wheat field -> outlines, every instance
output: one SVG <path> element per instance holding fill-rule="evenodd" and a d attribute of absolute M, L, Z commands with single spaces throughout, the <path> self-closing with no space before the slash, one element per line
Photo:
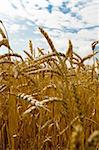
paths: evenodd
<path fill-rule="evenodd" d="M 29 42 L 28 51 L 24 51 L 26 57 L 24 58 L 12 50 L 8 38 L 5 34 L 0 27 L 0 33 L 3 38 L 0 43 L 1 50 L 3 45 L 8 48 L 8 52 L 0 56 L 0 150 L 99 150 L 99 73 L 98 75 L 99 67 L 99 60 L 95 56 L 99 51 L 93 51 L 98 41 L 92 42 L 92 53 L 82 59 L 76 52 L 75 54 L 71 40 L 69 40 L 68 45 L 68 49 L 63 53 L 57 51 L 51 39 L 47 33 L 41 28 L 39 28 L 43 38 L 45 38 L 48 43 L 51 51 L 47 53 L 44 49 L 40 48 L 34 49 L 31 39 Z M 93 65 L 86 65 L 86 60 L 91 59 L 93 58 Z M 36 51 L 38 51 L 38 56 L 34 56 Z"/>

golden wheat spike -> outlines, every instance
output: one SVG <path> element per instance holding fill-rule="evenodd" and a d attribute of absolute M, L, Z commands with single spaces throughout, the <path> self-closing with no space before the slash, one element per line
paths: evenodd
<path fill-rule="evenodd" d="M 54 102 L 55 101 L 55 102 L 61 102 L 64 103 L 64 101 L 63 100 L 56 97 L 49 97 L 48 99 L 45 99 L 41 101 L 37 101 L 37 100 L 36 101 L 33 101 L 33 104 L 32 104 L 33 106 L 32 106 L 23 113 L 23 117 L 25 114 L 31 113 L 35 108 L 42 108 L 47 111 L 50 112 L 50 110 L 43 105 L 50 102 Z M 24 93 L 22 95 L 19 94 L 19 96 L 18 97 L 22 98 L 23 100 L 28 100 L 28 102 L 32 102 L 32 97 L 30 95 L 25 95 Z M 29 98 L 30 97 L 30 98 Z M 29 99 L 29 100 L 28 99 Z M 30 99 L 31 99 L 31 100 Z"/>
<path fill-rule="evenodd" d="M 31 55 L 33 56 L 33 45 L 31 40 L 29 40 L 29 47 Z"/>
<path fill-rule="evenodd" d="M 0 22 L 3 27 L 4 30 L 5 30 L 5 33 L 3 32 L 2 28 L 0 27 L 0 34 L 1 34 L 3 39 L 0 41 L 0 48 L 3 45 L 6 46 L 8 48 L 8 51 L 10 53 L 10 51 L 13 53 L 13 50 L 11 48 L 9 43 L 9 38 L 8 38 L 8 35 L 5 27 L 2 21 L 0 20 Z M 8 58 L 10 60 L 10 58 Z M 6 34 L 5 34 L 6 33 Z"/>
<path fill-rule="evenodd" d="M 8 86 L 4 84 L 0 86 L 0 93 L 4 91 L 7 87 Z"/>
<path fill-rule="evenodd" d="M 34 60 L 32 56 L 33 55 L 31 55 L 26 51 L 24 49 L 24 52 L 28 57 L 30 60 Z"/>
<path fill-rule="evenodd" d="M 35 104 L 40 102 L 39 101 L 35 99 L 32 95 L 28 95 L 24 93 L 19 93 L 17 96 L 17 98 L 21 99 L 29 103 L 31 103 L 31 105 L 37 105 Z"/>
<path fill-rule="evenodd" d="M 23 116 L 29 113 L 31 113 L 33 110 L 37 108 L 42 108 L 50 112 L 50 110 L 48 109 L 42 104 L 47 103 L 45 101 L 39 101 L 33 97 L 32 95 L 28 95 L 24 93 L 20 93 L 17 96 L 18 99 L 21 99 L 31 104 L 32 106 L 23 113 Z M 48 102 L 48 101 L 47 102 Z"/>
<path fill-rule="evenodd" d="M 98 67 L 99 65 L 99 61 L 96 57 L 96 61 Z"/>
<path fill-rule="evenodd" d="M 40 57 L 35 60 L 34 59 L 34 64 L 27 65 L 29 66 L 27 67 L 22 68 L 22 72 L 23 71 L 25 70 L 36 66 L 36 64 L 39 64 L 44 62 L 48 60 L 55 60 L 55 59 L 51 57 L 56 56 L 57 56 L 55 52 L 51 53 L 50 53 L 46 55 L 44 55 Z M 61 56 L 65 58 L 65 55 L 61 53 L 58 53 L 59 56 Z"/>
<path fill-rule="evenodd" d="M 0 42 L 0 47 L 4 45 L 5 46 L 9 49 L 10 49 L 10 47 L 9 42 L 7 38 L 3 38 Z"/>
<path fill-rule="evenodd" d="M 73 46 L 71 40 L 69 40 L 68 44 L 68 46 L 69 44 L 68 49 L 66 53 L 66 57 L 68 57 L 72 59 L 73 55 Z"/>
<path fill-rule="evenodd" d="M 0 27 L 0 34 L 1 34 L 3 38 L 7 38 L 6 37 L 2 29 Z"/>
<path fill-rule="evenodd" d="M 81 61 L 82 61 L 82 59 L 77 53 L 73 52 L 74 55 Z"/>
<path fill-rule="evenodd" d="M 99 39 L 98 41 L 94 41 L 91 45 L 93 52 L 96 46 L 99 42 Z"/>
<path fill-rule="evenodd" d="M 42 55 L 44 55 L 44 54 L 43 50 L 45 49 L 37 48 L 38 52 Z"/>
<path fill-rule="evenodd" d="M 62 75 L 57 71 L 52 69 L 42 68 L 43 69 L 39 69 L 31 71 L 26 73 L 28 75 L 35 74 L 37 74 L 44 73 L 42 74 L 47 73 L 53 73 L 60 76 Z"/>
<path fill-rule="evenodd" d="M 47 32 L 45 32 L 40 26 L 39 28 L 40 32 L 43 34 L 47 41 L 52 50 L 52 52 L 56 52 L 56 50 L 53 43 L 51 39 L 48 35 Z"/>

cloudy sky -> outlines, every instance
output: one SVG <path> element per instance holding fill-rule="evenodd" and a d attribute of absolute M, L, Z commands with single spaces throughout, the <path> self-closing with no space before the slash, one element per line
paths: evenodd
<path fill-rule="evenodd" d="M 48 51 L 49 47 L 46 41 L 41 34 L 38 29 L 38 27 L 43 27 L 48 33 L 52 39 L 57 50 L 62 51 L 60 52 L 65 52 L 68 45 L 68 41 L 70 38 L 74 46 L 74 50 L 82 56 L 84 56 L 89 53 L 91 53 L 91 43 L 96 40 L 99 40 L 99 1 L 97 0 L 1 0 L 0 3 L 0 20 L 2 20 L 8 32 L 9 40 L 10 38 L 10 43 L 15 52 L 22 53 L 24 49 L 28 49 L 27 45 L 30 38 L 32 40 L 35 48 L 38 47 L 43 48 Z"/>

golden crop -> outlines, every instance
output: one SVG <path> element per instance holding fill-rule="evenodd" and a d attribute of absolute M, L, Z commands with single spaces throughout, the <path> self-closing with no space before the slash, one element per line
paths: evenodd
<path fill-rule="evenodd" d="M 69 39 L 69 46 L 66 54 L 58 52 L 54 46 L 54 45 L 47 33 L 41 28 L 39 28 L 41 32 L 46 39 L 51 49 L 50 53 L 46 54 L 43 49 L 39 48 L 37 49 L 39 57 L 35 57 L 35 49 L 33 48 L 32 41 L 29 41 L 29 51 L 24 51 L 26 55 L 26 58 L 24 58 L 18 54 L 14 53 L 9 44 L 9 40 L 0 27 L 0 33 L 4 39 L 0 42 L 0 46 L 5 45 L 9 50 L 7 54 L 0 55 L 0 150 L 95 150 L 99 148 L 99 74 L 95 71 L 99 69 L 98 60 L 89 66 L 85 64 L 85 61 L 95 56 L 99 51 L 94 52 L 86 57 L 82 58 L 77 54 L 73 50 L 73 46 L 71 41 Z"/>

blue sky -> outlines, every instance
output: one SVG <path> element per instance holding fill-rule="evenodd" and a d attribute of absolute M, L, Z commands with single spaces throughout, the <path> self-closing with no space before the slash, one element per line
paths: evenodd
<path fill-rule="evenodd" d="M 68 46 L 68 41 L 70 38 L 74 46 L 74 51 L 83 56 L 87 55 L 87 54 L 91 53 L 91 43 L 95 40 L 99 40 L 99 1 L 97 0 L 2 0 L 0 3 L 0 19 L 3 21 L 6 28 L 8 32 L 9 39 L 13 49 L 20 54 L 24 52 L 22 51 L 28 49 L 28 41 L 31 39 L 35 48 L 39 47 L 49 51 L 49 47 L 46 41 L 41 34 L 38 29 L 38 27 L 43 27 L 48 33 L 52 39 L 57 50 L 62 51 L 60 52 L 65 52 Z"/>

